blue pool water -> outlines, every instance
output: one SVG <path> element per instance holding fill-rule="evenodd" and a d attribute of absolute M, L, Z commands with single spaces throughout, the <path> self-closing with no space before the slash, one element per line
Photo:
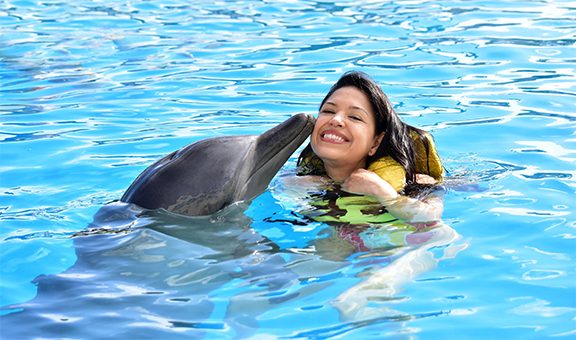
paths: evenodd
<path fill-rule="evenodd" d="M 576 336 L 576 69 L 576 3 L 568 1 L 303 1 L 182 1 L 0 0 L 0 287 L 1 299 L 0 336 L 7 339 L 104 338 L 333 338 L 536 338 Z M 160 213 L 138 218 L 123 216 L 105 225 L 124 231 L 111 235 L 76 235 L 91 223 L 99 209 L 122 209 L 114 203 L 137 175 L 156 159 L 191 142 L 212 136 L 260 133 L 298 112 L 314 113 L 327 88 L 346 70 L 361 69 L 376 78 L 407 122 L 432 131 L 449 175 L 443 226 L 427 239 L 389 251 L 338 253 L 339 245 L 329 242 L 330 226 L 305 221 L 293 211 L 300 207 L 283 180 L 293 177 L 296 153 L 266 191 L 247 207 L 237 207 L 206 219 L 179 219 Z M 392 232 L 372 234 L 374 244 L 393 237 Z M 328 257 L 320 249 L 337 252 Z"/>

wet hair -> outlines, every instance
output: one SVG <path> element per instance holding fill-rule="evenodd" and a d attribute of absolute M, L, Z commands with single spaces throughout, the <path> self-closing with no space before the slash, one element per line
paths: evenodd
<path fill-rule="evenodd" d="M 408 183 L 414 183 L 416 172 L 414 143 L 410 135 L 411 131 L 415 132 L 428 150 L 429 143 L 425 136 L 425 131 L 418 129 L 403 122 L 395 111 L 392 104 L 379 85 L 366 74 L 359 71 L 349 71 L 342 75 L 340 79 L 332 86 L 320 105 L 320 109 L 334 92 L 343 87 L 354 87 L 364 93 L 368 98 L 375 116 L 376 128 L 375 134 L 385 133 L 383 139 L 374 155 L 368 157 L 367 162 L 367 166 L 371 163 L 385 156 L 390 156 L 402 166 L 406 172 L 406 179 Z M 298 165 L 302 164 L 302 160 L 310 156 L 314 153 L 309 143 L 301 154 L 298 161 Z"/>

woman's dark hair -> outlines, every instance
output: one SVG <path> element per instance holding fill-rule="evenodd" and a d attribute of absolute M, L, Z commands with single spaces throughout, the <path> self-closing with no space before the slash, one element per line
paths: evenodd
<path fill-rule="evenodd" d="M 407 182 L 415 182 L 415 177 L 416 173 L 414 143 L 410 135 L 411 130 L 416 132 L 427 145 L 427 141 L 424 135 L 424 131 L 409 125 L 403 122 L 395 111 L 389 99 L 379 86 L 365 73 L 358 71 L 351 71 L 342 75 L 340 79 L 332 86 L 320 104 L 320 108 L 324 105 L 325 101 L 337 90 L 344 87 L 354 87 L 364 93 L 368 98 L 375 116 L 376 126 L 376 134 L 384 133 L 383 139 L 375 154 L 369 157 L 367 161 L 368 164 L 385 156 L 390 156 L 396 161 L 405 169 Z M 310 143 L 303 151 L 299 159 L 298 164 L 313 152 Z"/>

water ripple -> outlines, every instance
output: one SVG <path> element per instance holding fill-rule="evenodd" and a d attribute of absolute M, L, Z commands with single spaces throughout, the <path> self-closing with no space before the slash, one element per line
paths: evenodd
<path fill-rule="evenodd" d="M 124 189 L 150 163 L 169 152 L 202 138 L 231 134 L 258 134 L 297 112 L 315 112 L 322 97 L 343 71 L 360 68 L 378 80 L 398 111 L 408 122 L 432 131 L 448 172 L 445 216 L 471 245 L 445 266 L 405 284 L 406 291 L 385 301 L 371 301 L 371 306 L 408 311 L 343 322 L 329 302 L 372 270 L 377 260 L 394 261 L 381 254 L 358 254 L 339 270 L 325 270 L 312 245 L 294 240 L 292 255 L 306 256 L 301 265 L 291 261 L 289 270 L 304 270 L 292 280 L 267 271 L 284 267 L 270 266 L 262 273 L 235 272 L 230 282 L 214 290 L 178 291 L 145 286 L 156 279 L 184 289 L 195 282 L 215 280 L 198 268 L 185 268 L 199 257 L 184 258 L 156 247 L 147 254 L 158 266 L 144 268 L 137 280 L 126 283 L 138 268 L 127 268 L 112 280 L 108 271 L 60 273 L 53 288 L 71 287 L 85 295 L 66 300 L 62 296 L 36 305 L 40 321 L 8 329 L 17 337 L 102 337 L 109 328 L 156 338 L 203 333 L 256 337 L 267 334 L 287 338 L 378 335 L 436 337 L 447 321 L 464 337 L 476 337 L 477 324 L 512 337 L 534 337 L 534 330 L 525 331 L 527 324 L 537 325 L 538 335 L 572 334 L 573 311 L 566 303 L 573 272 L 574 223 L 576 88 L 574 47 L 576 23 L 573 4 L 565 1 L 386 1 L 338 2 L 289 0 L 280 6 L 268 1 L 84 1 L 4 1 L 0 3 L 0 218 L 3 255 L 26 253 L 26 247 L 45 249 L 87 226 L 97 208 L 120 197 Z M 8 304 L 21 302 L 37 293 L 32 283 L 35 274 L 61 272 L 61 258 L 44 250 L 45 268 L 27 256 L 10 264 L 9 276 L 1 282 Z M 251 318 L 243 314 L 224 316 L 232 300 L 247 304 L 261 302 L 271 308 Z M 98 259 L 114 268 L 127 259 L 111 253 Z M 264 216 L 258 224 L 264 231 L 281 225 Z M 321 227 L 290 224 L 300 235 Z M 495 273 L 493 281 L 484 279 L 479 267 Z M 63 301 L 72 302 L 69 311 L 54 311 Z M 494 319 L 495 308 L 509 311 L 505 318 Z M 61 327 L 71 333 L 53 333 L 46 325 Z M 280 281 L 285 286 L 253 291 Z M 183 253 L 198 246 L 189 242 L 180 249 Z M 182 314 L 182 310 L 201 313 L 197 318 Z M 209 306 L 215 306 L 212 316 L 201 314 Z M 421 327 L 418 320 L 426 318 L 431 327 Z M 121 302 L 123 310 L 106 309 Z M 144 250 L 134 247 L 125 250 L 127 254 Z M 307 325 L 299 329 L 282 327 L 295 324 Z M 73 240 L 98 238 L 91 234 Z M 163 258 L 172 260 L 161 268 Z"/>

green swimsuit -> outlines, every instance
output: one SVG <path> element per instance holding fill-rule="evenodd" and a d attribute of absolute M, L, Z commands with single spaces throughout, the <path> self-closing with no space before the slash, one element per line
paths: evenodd
<path fill-rule="evenodd" d="M 335 227 L 335 236 L 350 243 L 358 251 L 367 251 L 372 249 L 393 248 L 426 241 L 430 238 L 422 233 L 434 227 L 436 223 L 424 224 L 411 224 L 396 218 L 385 210 L 382 204 L 370 197 L 354 195 L 338 190 L 327 190 L 326 192 L 312 195 L 310 204 L 313 208 L 300 213 L 317 222 L 322 222 Z"/>

